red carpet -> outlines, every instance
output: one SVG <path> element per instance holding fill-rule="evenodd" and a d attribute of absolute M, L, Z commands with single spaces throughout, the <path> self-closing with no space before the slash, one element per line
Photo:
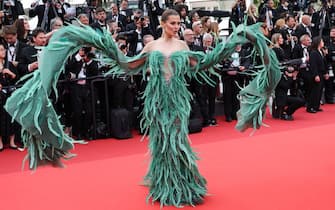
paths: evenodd
<path fill-rule="evenodd" d="M 202 158 L 199 162 L 200 171 L 207 178 L 209 194 L 206 198 L 204 204 L 195 208 L 201 210 L 316 210 L 335 210 L 335 204 L 335 105 L 325 105 L 322 112 L 315 114 L 309 114 L 302 110 L 295 114 L 295 121 L 291 122 L 268 119 L 264 121 L 271 127 L 264 127 L 256 132 L 253 136 L 249 136 L 251 130 L 246 133 L 239 133 L 233 129 L 235 123 L 226 123 L 219 117 L 219 126 L 206 128 L 202 133 L 191 135 L 192 145 Z M 92 141 L 87 145 L 77 145 L 75 151 L 79 156 L 66 162 L 67 167 L 62 169 L 45 166 L 40 168 L 34 173 L 25 169 L 21 171 L 22 160 L 25 154 L 17 151 L 7 150 L 0 153 L 0 210 L 116 210 L 160 209 L 159 204 L 152 205 L 145 202 L 148 189 L 140 184 L 148 166 L 147 139 L 141 143 L 138 134 L 134 139 L 120 141 L 113 139 Z M 164 209 L 176 209 L 173 207 L 164 207 Z M 183 209 L 193 209 L 191 206 Z"/>

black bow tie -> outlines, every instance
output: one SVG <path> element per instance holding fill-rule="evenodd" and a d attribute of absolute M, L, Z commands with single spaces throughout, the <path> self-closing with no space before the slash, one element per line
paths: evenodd
<path fill-rule="evenodd" d="M 15 47 L 15 44 L 9 44 L 9 47 Z"/>

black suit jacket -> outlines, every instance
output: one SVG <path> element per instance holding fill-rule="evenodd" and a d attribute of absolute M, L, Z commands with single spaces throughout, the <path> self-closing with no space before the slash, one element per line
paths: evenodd
<path fill-rule="evenodd" d="M 76 53 L 75 55 L 70 57 L 67 62 L 65 66 L 65 70 L 66 74 L 72 73 L 72 74 L 76 75 L 74 79 L 78 79 L 78 76 L 81 70 L 83 65 L 83 60 L 77 61 L 75 57 Z M 99 73 L 98 61 L 92 60 L 86 67 L 86 77 L 88 77 L 97 76 Z"/>
<path fill-rule="evenodd" d="M 132 54 L 137 55 L 135 54 L 139 52 L 136 52 L 136 50 L 137 44 L 139 40 L 138 39 L 138 33 L 136 31 L 136 27 L 135 23 L 131 23 L 126 26 L 126 31 L 133 31 L 133 33 L 127 36 L 127 41 L 129 44 L 129 50 Z M 149 34 L 153 35 L 149 27 L 143 27 L 142 30 L 141 37 L 143 41 L 143 36 Z"/>
<path fill-rule="evenodd" d="M 21 77 L 29 73 L 30 73 L 28 69 L 28 65 L 36 61 L 37 61 L 38 49 L 37 49 L 33 46 L 29 46 L 24 48 L 23 47 L 21 54 L 18 55 L 17 60 L 19 64 L 18 65 L 18 72 L 20 77 Z"/>
<path fill-rule="evenodd" d="M 6 86 L 15 85 L 16 80 L 17 82 L 18 76 L 16 69 L 12 63 L 10 62 L 5 61 L 4 67 L 8 69 L 15 74 L 16 74 L 16 77 L 13 79 L 9 77 L 7 76 L 9 75 L 5 75 L 2 73 L 0 73 L 0 83 L 2 86 Z"/>
<path fill-rule="evenodd" d="M 15 61 L 19 62 L 19 58 L 22 57 L 22 54 L 25 48 L 29 46 L 28 45 L 22 42 L 18 41 L 17 42 L 17 43 L 15 47 Z M 19 66 L 13 66 L 13 70 L 16 72 L 17 76 L 18 79 L 20 77 Z M 7 43 L 6 42 L 5 46 L 8 51 L 8 47 L 9 48 Z M 9 58 L 7 58 L 7 53 L 6 55 L 6 60 L 8 61 Z"/>
<path fill-rule="evenodd" d="M 65 11 L 63 7 L 62 6 L 61 11 L 57 11 L 59 10 L 54 6 L 50 6 L 49 8 L 48 15 L 48 21 L 46 24 L 46 28 L 43 29 L 50 32 L 50 21 L 57 16 L 61 18 L 64 22 L 64 17 Z M 29 17 L 33 17 L 38 16 L 38 22 L 37 26 L 40 27 L 42 23 L 44 15 L 45 9 L 45 4 L 41 5 L 39 5 L 29 10 Z"/>
<path fill-rule="evenodd" d="M 108 29 L 106 23 L 103 27 L 99 22 L 94 22 L 94 23 L 90 25 L 94 30 L 98 30 L 102 32 L 103 30 L 104 27 L 107 31 Z"/>
<path fill-rule="evenodd" d="M 310 70 L 311 74 L 313 77 L 318 76 L 323 77 L 321 76 L 327 73 L 326 65 L 325 64 L 325 60 L 323 56 L 320 51 L 316 50 L 312 50 L 310 53 Z"/>
<path fill-rule="evenodd" d="M 29 45 L 26 44 L 26 43 L 19 41 L 18 40 L 15 48 L 15 50 L 16 56 L 15 61 L 18 61 L 18 59 L 22 53 L 24 49 L 25 48 L 29 46 Z M 7 51 L 8 49 L 8 45 L 6 42 L 6 46 L 5 44 Z"/>
<path fill-rule="evenodd" d="M 298 43 L 295 43 L 294 46 L 292 46 L 292 42 L 287 39 L 289 38 L 287 37 L 292 36 L 290 37 L 295 36 L 294 31 L 293 29 L 288 29 L 290 28 L 286 27 L 282 29 L 281 28 L 280 33 L 281 33 L 284 40 L 284 42 L 282 46 L 281 46 L 285 53 L 287 59 L 290 59 L 292 56 L 293 47 Z M 292 30 L 290 34 L 289 30 Z"/>
<path fill-rule="evenodd" d="M 110 12 L 107 16 L 107 20 L 115 20 L 115 21 L 117 20 L 118 25 L 121 29 L 121 31 L 124 31 L 126 27 L 127 23 L 127 17 L 121 14 L 119 14 L 116 16 L 115 16 L 111 13 Z"/>
<path fill-rule="evenodd" d="M 303 52 L 303 46 L 302 48 L 301 44 L 297 44 L 297 46 L 296 44 L 292 52 L 292 59 L 304 58 L 302 57 L 304 57 Z"/>
<path fill-rule="evenodd" d="M 312 31 L 313 37 L 318 36 L 319 36 L 320 30 L 320 26 L 322 23 L 322 15 L 324 15 L 320 12 L 322 11 L 318 11 L 318 12 L 313 13 L 311 21 L 314 25 L 314 27 L 312 27 Z M 322 29 L 322 36 L 328 36 L 330 32 L 331 24 L 330 16 L 329 15 L 328 10 L 325 14 L 324 26 Z"/>
<path fill-rule="evenodd" d="M 296 28 L 295 33 L 294 31 L 294 35 L 298 37 L 298 40 L 302 35 L 306 34 L 310 35 L 309 34 L 306 28 L 301 24 L 299 24 Z M 310 28 L 310 32 L 312 32 L 311 30 Z"/>

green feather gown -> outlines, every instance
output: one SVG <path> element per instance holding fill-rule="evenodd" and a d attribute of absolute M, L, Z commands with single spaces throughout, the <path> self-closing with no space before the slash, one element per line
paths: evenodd
<path fill-rule="evenodd" d="M 241 107 L 237 129 L 244 130 L 250 127 L 257 128 L 261 125 L 267 99 L 277 84 L 280 78 L 278 62 L 266 45 L 266 40 L 259 30 L 259 25 L 249 26 L 239 25 L 226 43 L 219 42 L 210 54 L 185 51 L 173 53 L 169 58 L 165 58 L 162 53 L 155 51 L 132 58 L 128 58 L 118 51 L 117 47 L 109 34 L 97 32 L 88 27 L 69 26 L 65 27 L 54 34 L 49 44 L 42 52 L 39 65 L 39 69 L 32 74 L 32 78 L 28 81 L 9 98 L 5 107 L 15 120 L 21 124 L 24 142 L 28 150 L 27 158 L 30 162 L 30 168 L 35 169 L 41 161 L 54 161 L 71 156 L 70 151 L 73 147 L 74 140 L 63 133 L 63 129 L 48 97 L 53 87 L 54 89 L 67 57 L 85 45 L 92 45 L 105 55 L 104 62 L 113 66 L 109 73 L 115 75 L 123 73 L 140 73 L 144 75 L 149 68 L 152 75 L 143 95 L 145 99 L 141 123 L 143 129 L 149 129 L 150 149 L 152 157 L 148 172 L 145 177 L 150 189 L 148 199 L 161 202 L 161 206 L 172 205 L 179 207 L 183 205 L 196 205 L 202 201 L 207 192 L 206 181 L 200 174 L 196 164 L 197 156 L 191 149 L 188 138 L 188 124 L 191 94 L 188 92 L 186 78 L 202 78 L 205 82 L 212 83 L 202 69 L 208 69 L 212 72 L 212 66 L 224 58 L 228 58 L 238 44 L 250 42 L 254 45 L 254 52 L 262 61 L 258 72 L 254 73 L 255 79 L 245 88 L 241 92 Z M 164 76 L 165 69 L 164 64 L 165 59 L 168 59 L 169 68 L 173 70 L 171 78 L 167 82 Z M 138 66 L 134 69 L 129 69 L 129 63 L 141 60 L 145 60 L 144 64 Z M 190 66 L 190 56 L 198 62 L 195 66 Z"/>

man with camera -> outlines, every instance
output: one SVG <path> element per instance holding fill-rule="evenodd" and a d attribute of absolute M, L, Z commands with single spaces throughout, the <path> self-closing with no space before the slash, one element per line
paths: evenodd
<path fill-rule="evenodd" d="M 149 34 L 153 34 L 149 27 L 146 23 L 143 16 L 143 12 L 140 10 L 135 10 L 133 18 L 133 22 L 131 23 L 126 26 L 126 32 L 130 32 L 127 35 L 129 46 L 129 53 L 133 55 L 136 55 L 140 53 L 144 46 L 143 45 L 143 36 Z"/>
<path fill-rule="evenodd" d="M 55 0 L 42 0 L 43 4 L 39 5 L 38 1 L 31 4 L 31 8 L 29 11 L 29 17 L 33 17 L 38 16 L 38 22 L 37 26 L 42 28 L 45 32 L 49 32 L 50 30 L 50 22 L 53 18 L 58 17 L 59 17 L 64 21 L 65 10 L 64 9 L 60 3 L 59 3 Z"/>
<path fill-rule="evenodd" d="M 281 35 L 284 40 L 283 45 L 281 46 L 285 52 L 287 58 L 290 59 L 292 55 L 292 52 L 294 48 L 298 41 L 298 39 L 295 35 L 294 30 L 296 23 L 295 18 L 292 16 L 287 16 L 285 20 L 286 24 L 284 28 L 280 30 Z"/>
<path fill-rule="evenodd" d="M 17 0 L 3 0 L 0 5 L 0 21 L 2 25 L 9 25 L 13 24 L 18 17 L 20 15 L 24 15 L 24 10 L 21 2 Z"/>

